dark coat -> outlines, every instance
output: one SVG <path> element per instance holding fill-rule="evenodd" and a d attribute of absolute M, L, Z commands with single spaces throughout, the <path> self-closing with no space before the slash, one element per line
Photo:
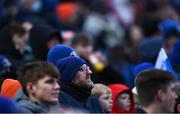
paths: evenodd
<path fill-rule="evenodd" d="M 99 102 L 97 98 L 92 96 L 89 96 L 91 95 L 86 93 L 88 92 L 82 92 L 86 89 L 78 88 L 80 89 L 71 86 L 71 88 L 66 88 L 62 87 L 62 89 L 59 95 L 59 100 L 61 105 L 66 107 L 80 110 L 84 112 L 95 113 L 105 113 L 105 112 L 102 107 L 101 107 Z M 87 88 L 86 90 L 88 90 Z"/>
<path fill-rule="evenodd" d="M 21 60 L 23 59 L 23 55 L 20 53 L 20 51 L 16 49 L 12 41 L 12 37 L 11 39 L 12 35 L 11 37 L 9 30 L 8 32 L 8 28 L 5 28 L 1 30 L 0 33 L 0 53 L 11 59 L 16 60 Z"/>
<path fill-rule="evenodd" d="M 47 43 L 50 38 L 52 35 L 56 35 L 59 36 L 59 42 L 62 42 L 61 39 L 62 41 L 60 33 L 55 29 L 50 26 L 45 24 L 46 25 L 35 25 L 30 32 L 30 44 L 32 47 L 33 54 L 35 58 L 35 59 L 40 60 L 46 60 L 47 58 L 47 54 L 48 50 Z"/>

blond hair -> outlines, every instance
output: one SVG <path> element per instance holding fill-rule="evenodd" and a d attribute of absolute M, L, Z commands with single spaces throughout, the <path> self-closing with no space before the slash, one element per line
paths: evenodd
<path fill-rule="evenodd" d="M 111 89 L 106 86 L 102 84 L 95 84 L 92 90 L 91 91 L 91 95 L 94 96 L 99 97 L 103 94 L 112 94 L 112 93 Z"/>

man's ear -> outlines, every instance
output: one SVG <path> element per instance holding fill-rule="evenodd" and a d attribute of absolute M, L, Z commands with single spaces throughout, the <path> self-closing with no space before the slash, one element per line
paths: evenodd
<path fill-rule="evenodd" d="M 26 86 L 26 88 L 27 92 L 32 94 L 34 92 L 33 85 L 32 83 L 28 82 Z"/>
<path fill-rule="evenodd" d="M 160 88 L 157 92 L 156 96 L 159 101 L 161 102 L 165 100 L 164 93 Z"/>
<path fill-rule="evenodd" d="M 176 108 L 177 108 L 178 113 L 180 113 L 180 104 L 178 104 Z"/>
<path fill-rule="evenodd" d="M 80 77 L 77 76 L 77 72 L 74 78 L 71 82 L 71 83 L 76 84 L 78 83 L 78 78 Z"/>

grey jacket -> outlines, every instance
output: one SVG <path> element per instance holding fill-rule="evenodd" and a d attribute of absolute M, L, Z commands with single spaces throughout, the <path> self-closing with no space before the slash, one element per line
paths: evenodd
<path fill-rule="evenodd" d="M 19 91 L 18 90 L 14 98 L 15 102 L 16 102 L 20 105 L 21 109 L 22 112 L 29 113 L 45 113 L 49 111 L 50 107 L 50 106 L 42 104 L 37 103 L 30 100 L 25 94 L 22 90 L 21 88 Z"/>

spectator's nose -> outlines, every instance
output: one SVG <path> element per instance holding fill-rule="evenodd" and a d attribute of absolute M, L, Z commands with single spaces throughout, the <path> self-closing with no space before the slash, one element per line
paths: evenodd
<path fill-rule="evenodd" d="M 87 70 L 87 74 L 91 75 L 92 73 L 91 69 L 89 67 Z"/>
<path fill-rule="evenodd" d="M 56 89 L 60 89 L 60 86 L 58 82 L 56 82 L 54 88 Z"/>

